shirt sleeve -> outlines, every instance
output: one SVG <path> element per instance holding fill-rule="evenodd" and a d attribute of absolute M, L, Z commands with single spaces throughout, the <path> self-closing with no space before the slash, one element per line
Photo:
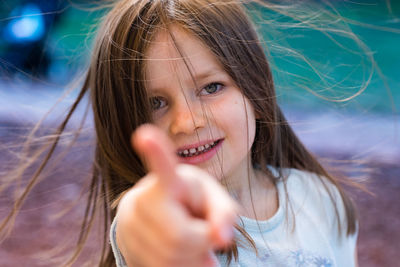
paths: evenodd
<path fill-rule="evenodd" d="M 116 238 L 116 226 L 117 222 L 115 217 L 110 228 L 110 241 L 112 249 L 116 262 L 117 267 L 127 267 L 127 265 L 117 245 Z"/>

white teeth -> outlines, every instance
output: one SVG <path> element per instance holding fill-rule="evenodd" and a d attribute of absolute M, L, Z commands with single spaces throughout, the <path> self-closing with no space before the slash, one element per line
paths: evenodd
<path fill-rule="evenodd" d="M 214 145 L 215 147 L 216 142 L 211 142 L 211 143 L 203 145 L 198 146 L 200 147 L 194 148 L 186 149 L 179 152 L 177 153 L 181 156 L 183 156 L 185 157 L 197 155 L 200 153 L 207 151 L 213 147 Z"/>

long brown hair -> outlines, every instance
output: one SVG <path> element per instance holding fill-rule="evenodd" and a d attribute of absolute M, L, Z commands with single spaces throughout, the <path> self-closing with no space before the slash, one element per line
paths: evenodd
<path fill-rule="evenodd" d="M 344 230 L 349 234 L 354 233 L 356 228 L 356 216 L 355 209 L 350 199 L 346 196 L 335 178 L 329 174 L 299 140 L 289 125 L 277 103 L 271 71 L 263 49 L 255 30 L 246 13 L 245 7 L 238 2 L 230 0 L 124 0 L 117 3 L 104 19 L 97 36 L 90 66 L 80 93 L 58 130 L 49 151 L 31 181 L 32 186 L 52 155 L 55 147 L 71 116 L 85 95 L 90 95 L 94 118 L 96 137 L 95 156 L 87 207 L 78 241 L 79 246 L 67 265 L 74 262 L 87 238 L 87 234 L 93 222 L 94 211 L 99 208 L 103 209 L 105 233 L 107 233 L 116 211 L 112 204 L 122 192 L 133 186 L 147 172 L 138 156 L 131 148 L 130 135 L 140 125 L 151 121 L 151 110 L 144 85 L 143 65 L 145 61 L 144 55 L 154 36 L 161 29 L 168 29 L 171 24 L 178 25 L 195 36 L 209 48 L 252 105 L 257 115 L 255 140 L 251 148 L 252 164 L 259 166 L 271 178 L 267 165 L 279 168 L 293 168 L 309 171 L 325 177 L 338 188 L 344 204 L 346 225 L 340 225 L 341 220 L 332 193 L 327 189 L 335 208 L 340 230 Z M 114 258 L 105 234 L 102 253 L 99 266 L 115 266 Z M 230 249 L 225 252 L 230 260 L 237 257 L 237 246 L 235 242 Z M 30 189 L 28 187 L 13 210 L 14 214 L 20 206 Z M 244 230 L 236 227 L 244 234 L 252 245 L 251 239 Z"/>

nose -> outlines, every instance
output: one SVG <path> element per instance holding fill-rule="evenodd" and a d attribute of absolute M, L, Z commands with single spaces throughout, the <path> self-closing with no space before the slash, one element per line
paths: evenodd
<path fill-rule="evenodd" d="M 184 134 L 189 135 L 194 133 L 205 126 L 206 120 L 205 116 L 206 116 L 204 108 L 200 100 L 198 99 L 191 101 L 188 99 L 183 99 L 183 101 L 176 102 L 173 108 L 172 117 L 171 123 L 169 128 L 171 134 L 174 135 Z"/>

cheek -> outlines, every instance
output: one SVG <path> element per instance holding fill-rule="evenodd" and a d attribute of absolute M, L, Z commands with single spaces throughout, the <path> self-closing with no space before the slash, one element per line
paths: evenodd
<path fill-rule="evenodd" d="M 164 115 L 162 116 L 157 116 L 159 117 L 153 116 L 153 121 L 152 123 L 167 135 L 171 138 L 169 130 L 169 117 Z"/>
<path fill-rule="evenodd" d="M 222 129 L 230 140 L 228 141 L 234 142 L 236 149 L 249 151 L 254 140 L 256 124 L 254 111 L 250 103 L 247 99 L 243 99 L 242 93 L 239 93 L 214 104 L 212 109 L 213 117 L 218 127 Z"/>
<path fill-rule="evenodd" d="M 237 129 L 238 133 L 239 131 L 241 136 L 243 142 L 247 142 L 244 145 L 244 150 L 245 148 L 247 153 L 251 148 L 254 141 L 255 136 L 256 124 L 255 115 L 252 107 L 247 99 L 246 98 L 245 103 L 241 99 L 241 103 L 238 104 L 242 106 L 242 110 L 240 114 L 237 114 L 238 118 L 240 116 L 241 120 L 240 125 L 240 129 Z"/>

